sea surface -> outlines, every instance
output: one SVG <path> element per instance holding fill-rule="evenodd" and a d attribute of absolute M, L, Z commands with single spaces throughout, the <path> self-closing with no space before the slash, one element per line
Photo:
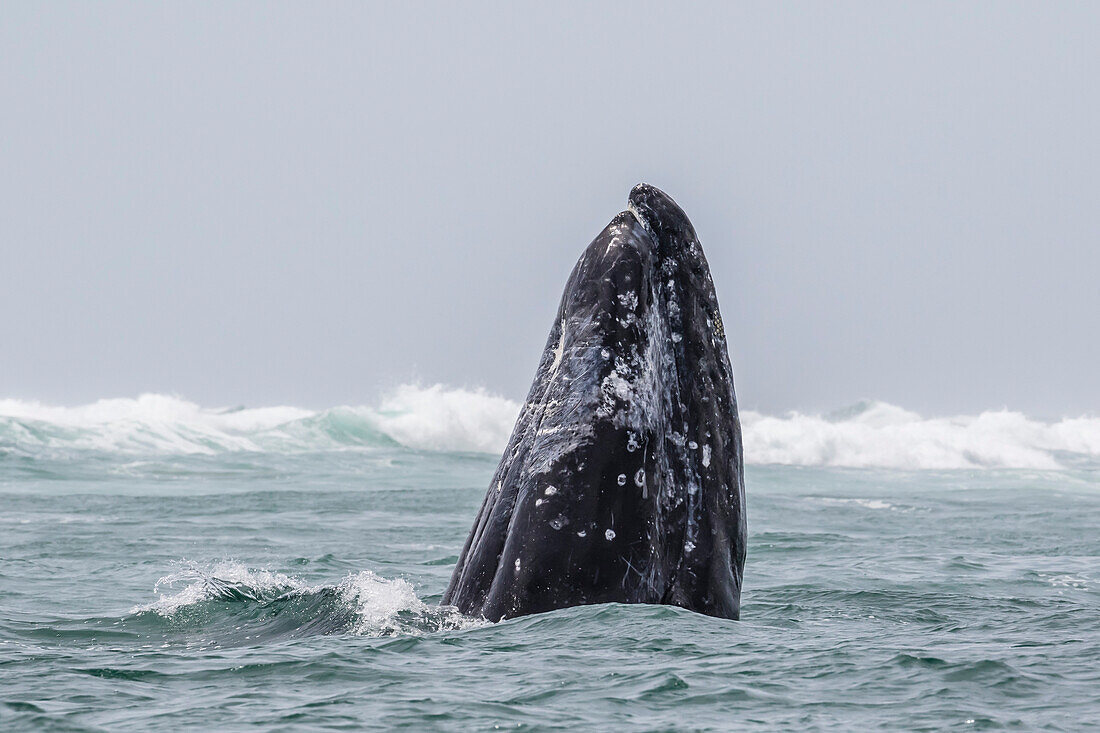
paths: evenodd
<path fill-rule="evenodd" d="M 489 625 L 437 605 L 519 408 L 517 403 L 474 390 L 405 386 L 371 406 L 314 411 L 296 408 L 203 408 L 176 397 L 149 395 L 67 408 L 0 399 L 0 730 L 631 730 L 1095 730 L 1100 724 L 1100 420 L 1086 417 L 1043 422 L 1009 411 L 930 419 L 885 403 L 867 402 L 828 415 L 744 413 L 749 539 L 741 621 L 719 620 L 671 607 L 608 605 L 573 608 Z"/>

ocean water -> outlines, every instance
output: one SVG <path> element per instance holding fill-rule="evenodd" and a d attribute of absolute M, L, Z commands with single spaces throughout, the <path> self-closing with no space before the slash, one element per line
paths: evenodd
<path fill-rule="evenodd" d="M 516 414 L 517 404 L 482 392 L 406 386 L 372 406 L 312 411 L 294 408 L 210 409 L 157 394 L 66 409 L 0 399 L 0 730 L 566 729 L 628 730 L 1096 729 L 1100 717 L 1100 419 L 1042 422 L 1009 411 L 931 420 L 885 403 L 865 403 L 828 415 L 744 415 L 750 531 L 741 621 L 720 620 L 669 607 L 610 605 L 575 608 L 488 625 L 437 605 Z"/>

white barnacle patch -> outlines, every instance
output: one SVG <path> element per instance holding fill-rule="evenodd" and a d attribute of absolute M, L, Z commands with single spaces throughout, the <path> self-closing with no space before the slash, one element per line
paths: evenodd
<path fill-rule="evenodd" d="M 563 515 L 559 514 L 558 516 L 553 519 L 549 522 L 550 526 L 555 530 L 560 530 L 569 523 L 569 519 Z"/>
<path fill-rule="evenodd" d="M 626 445 L 628 452 L 635 452 L 640 446 L 637 434 L 632 431 L 627 431 L 627 445 Z"/>
<path fill-rule="evenodd" d="M 535 506 L 537 507 L 541 506 L 544 502 L 544 499 L 540 498 L 535 501 Z"/>
<path fill-rule="evenodd" d="M 607 529 L 605 532 L 605 537 L 608 542 L 614 539 L 616 535 L 615 531 L 611 529 Z"/>
<path fill-rule="evenodd" d="M 681 334 L 677 332 L 673 332 L 671 335 L 671 340 L 675 343 L 681 342 L 682 338 Z"/>
<path fill-rule="evenodd" d="M 517 558 L 514 563 L 514 567 L 516 572 L 519 572 L 521 568 L 521 559 Z"/>
<path fill-rule="evenodd" d="M 684 548 L 686 553 L 691 553 L 695 549 L 695 545 L 692 541 L 685 542 Z"/>
<path fill-rule="evenodd" d="M 645 489 L 645 472 L 644 468 L 639 468 L 634 476 L 634 482 L 637 487 Z"/>
<path fill-rule="evenodd" d="M 624 376 L 625 368 L 621 371 L 617 364 L 616 369 L 611 372 L 602 380 L 601 385 L 602 400 L 597 412 L 601 416 L 611 416 L 615 411 L 616 403 L 629 405 L 633 401 L 634 393 L 634 385 L 628 376 Z"/>
<path fill-rule="evenodd" d="M 619 474 L 617 478 L 617 482 L 619 486 L 621 486 L 625 485 L 627 478 L 625 474 Z"/>
<path fill-rule="evenodd" d="M 632 291 L 620 294 L 617 297 L 621 304 L 625 307 L 631 310 L 636 310 L 638 303 L 638 294 Z"/>
<path fill-rule="evenodd" d="M 606 359 L 610 357 L 610 352 L 605 347 L 603 350 L 602 348 L 600 353 L 602 358 Z"/>
<path fill-rule="evenodd" d="M 702 451 L 702 463 L 704 467 L 709 467 L 711 458 L 711 448 L 709 444 L 703 446 Z"/>
<path fill-rule="evenodd" d="M 639 397 L 638 388 L 645 388 L 645 382 L 639 378 L 645 374 L 643 358 L 638 352 L 637 344 L 628 344 L 629 350 L 624 353 L 615 354 L 612 369 L 600 382 L 600 403 L 597 409 L 597 415 L 604 418 L 615 417 L 617 425 L 622 425 L 620 421 L 627 411 L 634 411 L 636 401 Z"/>
<path fill-rule="evenodd" d="M 557 487 L 552 486 L 548 486 L 544 491 L 544 495 L 549 496 L 555 495 L 558 491 Z"/>
<path fill-rule="evenodd" d="M 586 536 L 586 530 L 581 529 L 577 532 L 577 536 L 582 538 Z"/>
<path fill-rule="evenodd" d="M 498 493 L 502 491 L 502 481 L 498 481 L 497 488 Z"/>
<path fill-rule="evenodd" d="M 691 450 L 695 450 L 699 447 L 698 446 L 697 442 L 693 440 L 689 441 L 688 442 L 688 446 Z"/>
<path fill-rule="evenodd" d="M 668 300 L 668 304 L 669 316 L 672 318 L 679 318 L 680 314 L 680 306 L 674 294 L 671 294 Z"/>

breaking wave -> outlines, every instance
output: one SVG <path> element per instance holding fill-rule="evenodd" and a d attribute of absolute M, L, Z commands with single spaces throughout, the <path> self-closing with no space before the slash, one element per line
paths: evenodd
<path fill-rule="evenodd" d="M 184 562 L 178 571 L 161 578 L 153 589 L 160 597 L 151 603 L 130 609 L 132 618 L 159 617 L 178 630 L 201 630 L 204 637 L 219 645 L 313 635 L 346 633 L 368 636 L 414 635 L 474 627 L 487 622 L 463 616 L 453 607 L 429 605 L 418 597 L 412 585 L 403 579 L 385 579 L 368 570 L 351 574 L 335 585 L 310 585 L 296 577 L 263 569 L 255 569 L 234 561 L 225 561 L 206 566 Z"/>
<path fill-rule="evenodd" d="M 0 453 L 31 458 L 60 458 L 89 451 L 129 455 L 216 454 L 231 452 L 316 452 L 387 447 L 450 452 L 499 453 L 506 443 L 519 410 L 518 402 L 480 390 L 404 385 L 387 394 L 376 406 L 339 407 L 318 411 L 288 406 L 226 409 L 206 408 L 176 397 L 149 393 L 134 399 L 107 399 L 79 407 L 53 407 L 30 401 L 0 400 Z M 1100 418 L 1080 417 L 1046 423 L 1009 410 L 983 412 L 979 415 L 927 418 L 888 403 L 870 401 L 825 416 L 793 412 L 777 417 L 750 411 L 742 412 L 746 463 L 865 468 L 932 469 L 1013 468 L 1051 470 L 1097 466 L 1100 461 Z"/>
<path fill-rule="evenodd" d="M 464 452 L 498 452 L 506 442 L 519 409 L 518 403 L 480 390 L 450 389 L 437 385 L 426 387 L 402 385 L 384 397 L 377 406 L 339 407 L 319 411 L 287 406 L 252 408 L 206 408 L 178 397 L 149 393 L 136 398 L 105 399 L 78 407 L 56 407 L 22 400 L 0 400 L 0 457 L 5 451 L 20 455 L 57 457 L 75 451 L 95 451 L 133 455 L 158 454 L 215 454 L 227 452 L 310 452 L 398 445 L 417 450 Z"/>
<path fill-rule="evenodd" d="M 889 468 L 902 470 L 1000 468 L 1048 470 L 1094 466 L 1100 459 L 1100 418 L 1079 417 L 1052 422 L 1037 421 L 1015 411 L 987 411 L 975 416 L 928 418 L 884 402 L 865 402 L 827 416 L 792 413 L 777 418 L 750 411 L 742 414 L 746 461 L 751 463 L 864 468 Z"/>

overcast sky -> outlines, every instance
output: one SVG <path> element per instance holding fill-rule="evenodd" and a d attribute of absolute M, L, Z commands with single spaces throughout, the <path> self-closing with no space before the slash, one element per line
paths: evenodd
<path fill-rule="evenodd" d="M 461 9 L 442 3 L 310 4 L 8 3 L 0 16 L 0 395 L 69 404 L 148 391 L 175 393 L 208 405 L 295 403 L 315 407 L 373 402 L 381 389 L 409 380 L 484 387 L 517 399 L 525 395 L 568 273 L 584 247 L 625 204 L 631 185 L 647 180 L 676 197 L 695 225 L 712 266 L 743 408 L 829 410 L 863 398 L 884 399 L 931 415 L 1007 407 L 1046 417 L 1100 412 L 1100 5 L 1045 3 L 671 4 L 505 3 Z"/>

